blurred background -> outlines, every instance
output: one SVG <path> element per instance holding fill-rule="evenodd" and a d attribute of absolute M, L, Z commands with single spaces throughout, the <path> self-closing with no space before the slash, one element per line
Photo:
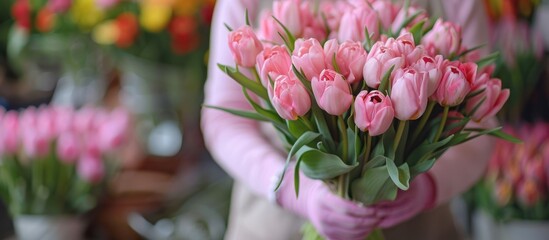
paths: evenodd
<path fill-rule="evenodd" d="M 17 110 L 49 104 L 79 108 L 93 106 L 109 109 L 124 108 L 130 113 L 131 125 L 124 149 L 117 154 L 117 171 L 107 184 L 93 210 L 77 214 L 85 223 L 83 235 L 86 239 L 223 239 L 230 202 L 231 180 L 213 161 L 204 148 L 199 125 L 199 117 L 208 56 L 209 31 L 215 0 L 140 0 L 1 0 L 0 5 L 0 105 L 9 110 Z M 517 227 L 520 234 L 537 234 L 545 229 L 544 235 L 549 229 L 549 190 L 547 171 L 549 167 L 549 89 L 548 72 L 549 26 L 549 1 L 533 0 L 483 0 L 490 18 L 491 49 L 501 53 L 493 71 L 511 91 L 510 99 L 499 117 L 507 131 L 525 139 L 522 145 L 498 144 L 485 177 L 467 193 L 453 203 L 454 213 L 463 230 L 472 239 L 501 239 L 505 236 L 515 236 L 510 232 Z M 9 213 L 10 205 L 5 202 L 0 207 L 0 239 L 16 239 L 14 220 L 26 214 Z"/>

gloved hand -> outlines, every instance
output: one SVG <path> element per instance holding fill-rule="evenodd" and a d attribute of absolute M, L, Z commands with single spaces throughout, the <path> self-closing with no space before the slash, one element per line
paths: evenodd
<path fill-rule="evenodd" d="M 376 213 L 381 219 L 378 226 L 381 228 L 388 228 L 399 224 L 434 206 L 436 198 L 436 186 L 433 178 L 428 172 L 416 176 L 410 184 L 410 188 L 406 191 L 399 191 L 395 201 L 383 202 L 370 206 L 375 209 Z"/>
<path fill-rule="evenodd" d="M 315 227 L 317 231 L 328 239 L 339 240 L 364 240 L 367 235 L 376 227 L 380 220 L 376 215 L 374 209 L 360 206 L 352 201 L 343 199 L 331 192 L 326 184 L 319 180 L 314 180 L 309 178 L 302 174 L 300 176 L 300 189 L 298 198 L 296 198 L 294 187 L 293 175 L 293 167 L 290 167 L 282 184 L 276 194 L 277 203 L 284 208 L 293 212 L 309 220 Z"/>

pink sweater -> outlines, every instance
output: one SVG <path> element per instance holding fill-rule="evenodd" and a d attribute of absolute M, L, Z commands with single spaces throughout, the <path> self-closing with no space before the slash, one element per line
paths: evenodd
<path fill-rule="evenodd" d="M 275 147 L 268 138 L 274 138 L 278 136 L 265 136 L 260 129 L 260 124 L 256 121 L 238 117 L 215 109 L 204 108 L 202 112 L 202 127 L 206 144 L 215 160 L 237 181 L 243 183 L 260 196 L 268 197 L 273 195 L 272 183 L 273 179 L 282 169 L 286 155 Z M 241 87 L 217 68 L 217 62 L 233 66 L 234 62 L 228 48 L 227 41 L 228 30 L 224 26 L 224 22 L 235 29 L 245 23 L 245 8 L 249 11 L 251 19 L 255 19 L 260 4 L 266 4 L 255 0 L 218 0 L 213 20 L 208 78 L 205 88 L 205 104 L 230 108 L 252 110 L 242 94 Z M 489 158 L 493 143 L 492 139 L 484 136 L 473 141 L 454 148 L 445 153 L 430 171 L 435 179 L 437 187 L 437 203 L 444 203 L 469 188 L 482 174 Z M 487 23 L 482 2 L 475 0 L 449 0 L 443 2 L 446 19 L 463 25 L 464 42 L 469 47 L 474 46 L 487 42 L 486 30 Z"/>

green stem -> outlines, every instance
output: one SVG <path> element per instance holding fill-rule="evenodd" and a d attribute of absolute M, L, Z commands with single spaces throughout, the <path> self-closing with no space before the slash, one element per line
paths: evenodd
<path fill-rule="evenodd" d="M 414 143 L 421 133 L 431 114 L 433 110 L 436 103 L 436 101 L 429 101 L 429 103 L 426 111 L 423 115 L 421 119 L 412 136 L 412 143 Z"/>
<path fill-rule="evenodd" d="M 406 124 L 406 120 L 400 120 L 399 123 L 397 131 L 394 142 L 393 143 L 393 151 L 396 152 L 401 140 L 404 130 Z"/>
<path fill-rule="evenodd" d="M 437 142 L 441 135 L 445 127 L 449 111 L 450 106 L 445 106 L 444 108 L 443 115 L 441 121 L 441 123 L 438 129 L 433 142 Z"/>
<path fill-rule="evenodd" d="M 366 137 L 365 148 L 365 153 L 363 162 L 364 166 L 363 164 L 362 174 L 364 174 L 367 169 L 366 170 L 366 165 L 369 160 L 369 157 L 371 149 L 372 136 L 368 134 L 367 139 Z"/>
<path fill-rule="evenodd" d="M 346 164 L 348 161 L 348 144 L 347 131 L 345 123 L 344 118 L 343 116 L 338 116 L 338 127 L 340 131 L 340 139 L 342 146 L 341 155 L 342 159 Z M 338 181 L 338 195 L 345 199 L 348 199 L 348 190 L 349 174 L 345 173 L 347 174 L 340 175 Z"/>
<path fill-rule="evenodd" d="M 313 131 L 317 130 L 316 129 L 312 122 L 306 117 L 302 116 L 297 119 L 303 120 L 302 121 L 308 129 L 308 130 Z"/>
<path fill-rule="evenodd" d="M 252 72 L 256 81 L 259 83 L 261 83 L 261 79 L 258 73 L 256 68 L 255 67 L 251 67 L 250 69 Z"/>

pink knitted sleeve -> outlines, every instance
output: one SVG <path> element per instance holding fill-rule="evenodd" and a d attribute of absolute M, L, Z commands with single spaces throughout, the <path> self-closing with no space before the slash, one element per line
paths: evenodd
<path fill-rule="evenodd" d="M 259 195 L 266 197 L 273 197 L 272 181 L 283 168 L 284 155 L 275 149 L 261 132 L 256 121 L 243 118 L 220 111 L 203 107 L 201 124 L 206 145 L 213 157 L 225 171 L 238 181 L 244 183 L 253 191 Z M 233 80 L 217 68 L 218 63 L 234 66 L 234 62 L 228 49 L 227 30 L 224 25 L 225 23 L 235 29 L 245 24 L 245 8 L 250 12 L 250 18 L 254 18 L 258 11 L 258 0 L 218 0 L 213 18 L 208 78 L 205 87 L 205 104 L 210 105 L 236 109 L 252 110 L 242 93 L 242 88 Z M 268 136 L 274 139 L 278 136 Z"/>

